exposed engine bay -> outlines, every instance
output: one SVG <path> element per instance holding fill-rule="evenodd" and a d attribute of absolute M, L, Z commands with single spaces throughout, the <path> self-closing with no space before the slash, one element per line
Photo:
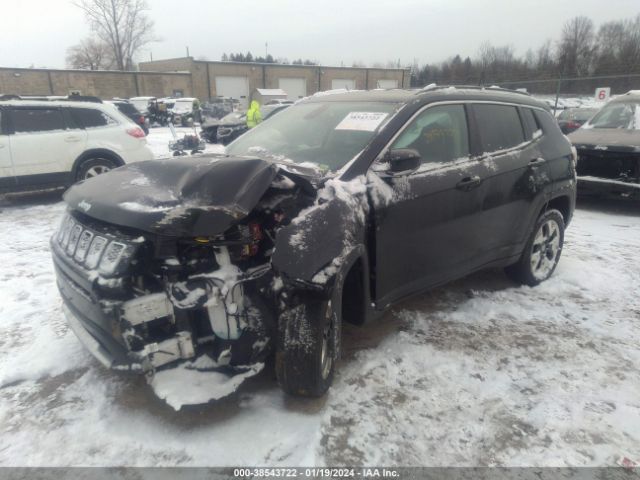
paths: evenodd
<path fill-rule="evenodd" d="M 72 198 L 70 211 L 51 241 L 59 285 L 71 326 L 86 346 L 94 345 L 94 355 L 110 368 L 145 373 L 153 386 L 158 372 L 177 367 L 225 374 L 225 389 L 230 385 L 227 380 L 236 374 L 240 379 L 259 372 L 273 349 L 282 280 L 271 266 L 277 232 L 289 224 L 301 210 L 313 204 L 315 197 L 310 189 L 280 171 L 275 173 L 254 208 L 220 234 L 184 236 L 167 227 L 168 235 L 160 228 L 144 231 L 104 221 L 91 216 L 93 205 L 89 200 L 78 201 L 76 209 Z M 164 216 L 154 224 L 167 225 L 175 210 L 163 210 Z M 185 220 L 182 212 L 175 217 L 180 222 Z M 227 215 L 241 216 L 227 210 Z M 148 210 L 155 214 L 155 207 Z"/>

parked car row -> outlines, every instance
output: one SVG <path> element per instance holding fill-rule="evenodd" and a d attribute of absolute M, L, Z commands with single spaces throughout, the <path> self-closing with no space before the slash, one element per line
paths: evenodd
<path fill-rule="evenodd" d="M 227 145 L 240 136 L 249 130 L 246 120 L 246 112 L 231 112 L 220 120 L 214 119 L 204 122 L 201 126 L 202 136 L 207 142 Z M 261 107 L 262 120 L 264 121 L 287 108 L 293 103 L 289 102 L 275 102 L 275 103 Z"/>

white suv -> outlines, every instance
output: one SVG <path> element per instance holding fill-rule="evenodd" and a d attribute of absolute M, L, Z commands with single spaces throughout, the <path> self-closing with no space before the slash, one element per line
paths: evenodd
<path fill-rule="evenodd" d="M 145 135 L 142 129 L 121 113 L 112 105 L 96 102 L 59 100 L 51 101 L 11 100 L 0 102 L 0 193 L 32 190 L 71 185 L 77 181 L 92 177 L 124 164 L 154 158 L 146 143 Z"/>

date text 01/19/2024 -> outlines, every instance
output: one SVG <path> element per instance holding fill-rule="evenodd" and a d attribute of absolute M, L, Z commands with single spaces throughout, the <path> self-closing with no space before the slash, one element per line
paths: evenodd
<path fill-rule="evenodd" d="M 239 468 L 234 470 L 234 477 L 237 478 L 399 478 L 399 471 L 387 468 L 282 468 Z"/>

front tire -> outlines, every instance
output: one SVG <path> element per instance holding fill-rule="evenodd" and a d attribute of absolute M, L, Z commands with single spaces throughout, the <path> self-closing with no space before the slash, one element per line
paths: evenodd
<path fill-rule="evenodd" d="M 341 295 L 337 288 L 330 299 L 319 299 L 309 295 L 302 295 L 296 299 L 295 305 L 281 314 L 279 320 L 276 354 L 276 373 L 279 384 L 285 392 L 292 395 L 310 397 L 322 397 L 331 386 L 340 352 L 341 328 Z"/>
<path fill-rule="evenodd" d="M 535 286 L 548 279 L 554 272 L 561 255 L 564 239 L 565 224 L 562 214 L 557 210 L 548 210 L 539 217 L 529 238 L 519 261 L 505 269 L 507 275 L 517 282 L 531 286 Z"/>
<path fill-rule="evenodd" d="M 117 167 L 114 161 L 104 158 L 92 158 L 81 163 L 77 171 L 76 177 L 76 181 L 86 180 L 107 172 Z"/>

